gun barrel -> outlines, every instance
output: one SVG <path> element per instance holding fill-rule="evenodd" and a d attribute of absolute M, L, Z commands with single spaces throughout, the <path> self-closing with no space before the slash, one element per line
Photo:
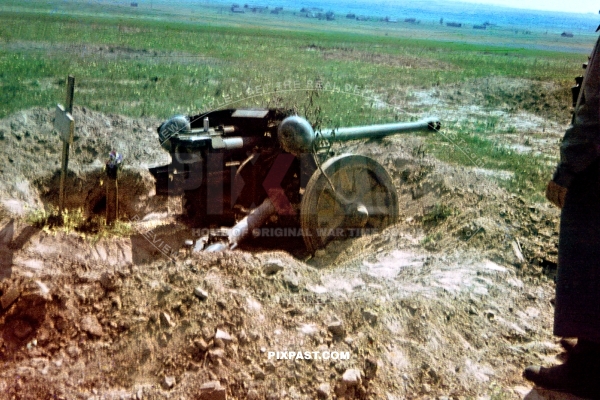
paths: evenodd
<path fill-rule="evenodd" d="M 382 137 L 396 134 L 423 131 L 436 130 L 440 129 L 440 121 L 436 118 L 429 118 L 413 122 L 407 122 L 384 124 L 366 126 L 348 127 L 344 127 L 336 129 L 328 129 L 321 132 L 321 134 L 324 138 L 335 141 L 345 141 L 359 139 L 364 139 Z"/>
<path fill-rule="evenodd" d="M 400 133 L 404 133 L 429 130 L 439 130 L 441 124 L 438 118 L 431 117 L 415 122 L 406 122 L 353 127 L 346 127 L 334 129 L 327 129 L 320 132 L 321 136 L 326 139 L 336 141 L 344 141 L 382 137 Z M 290 116 L 283 120 L 279 126 L 278 131 L 278 138 L 284 150 L 295 155 L 313 152 L 313 145 L 317 137 L 310 123 L 304 118 L 297 116 Z"/>

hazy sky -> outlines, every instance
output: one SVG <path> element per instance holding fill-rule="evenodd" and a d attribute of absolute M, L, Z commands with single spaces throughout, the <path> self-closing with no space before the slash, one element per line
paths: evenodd
<path fill-rule="evenodd" d="M 575 12 L 582 13 L 598 13 L 600 7 L 600 3 L 595 0 L 580 0 L 571 2 L 563 0 L 459 0 L 461 1 L 477 3 L 492 4 L 510 7 L 530 9 L 538 10 L 557 11 Z"/>

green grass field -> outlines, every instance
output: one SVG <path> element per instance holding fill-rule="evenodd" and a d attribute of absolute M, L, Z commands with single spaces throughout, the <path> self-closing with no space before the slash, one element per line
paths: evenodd
<path fill-rule="evenodd" d="M 160 2 L 151 9 L 134 9 L 130 7 L 79 1 L 4 1 L 0 6 L 0 118 L 19 110 L 35 106 L 52 107 L 63 99 L 66 74 L 76 76 L 75 103 L 106 113 L 116 113 L 137 117 L 149 115 L 164 118 L 177 113 L 192 114 L 218 107 L 275 106 L 294 108 L 305 115 L 317 109 L 325 124 L 342 126 L 414 119 L 437 111 L 435 104 L 413 108 L 410 103 L 411 91 L 467 87 L 472 82 L 474 92 L 483 79 L 519 79 L 553 85 L 568 103 L 568 90 L 594 40 L 593 36 L 581 36 L 562 44 L 540 32 L 520 36 L 509 30 L 471 31 L 452 32 L 433 24 L 389 26 L 374 22 L 356 23 L 340 20 L 329 24 L 291 15 L 278 18 L 267 15 L 235 15 L 215 6 L 204 6 L 200 9 L 174 9 Z M 486 167 L 500 167 L 518 173 L 512 189 L 535 193 L 539 191 L 549 174 L 549 167 L 534 157 L 496 151 L 485 135 L 495 128 L 487 121 L 480 121 L 480 129 L 466 127 L 458 121 L 446 121 L 445 127 L 466 140 L 460 142 L 477 150 Z M 497 91 L 484 98 L 482 108 L 503 108 L 514 93 Z M 566 44 L 581 52 L 542 51 L 531 49 L 537 45 L 560 47 Z M 568 114 L 550 104 L 541 115 L 568 119 Z M 530 98 L 526 88 L 519 93 L 526 98 L 520 103 L 535 112 L 539 98 Z M 455 162 L 470 164 L 457 152 L 445 152 L 442 158 Z M 436 152 L 441 137 L 430 138 L 432 151 Z M 322 89 L 314 97 L 317 81 Z M 315 104 L 308 106 L 310 91 Z"/>

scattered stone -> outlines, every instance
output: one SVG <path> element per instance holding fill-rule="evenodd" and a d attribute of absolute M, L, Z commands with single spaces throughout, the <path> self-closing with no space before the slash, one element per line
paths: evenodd
<path fill-rule="evenodd" d="M 161 294 L 165 295 L 171 293 L 173 290 L 171 286 L 167 283 L 163 283 L 160 287 L 160 290 Z"/>
<path fill-rule="evenodd" d="M 328 326 L 328 330 L 332 333 L 334 337 L 341 337 L 345 336 L 345 330 L 344 325 L 342 321 L 332 321 Z"/>
<path fill-rule="evenodd" d="M 343 374 L 342 378 L 336 386 L 335 392 L 340 398 L 348 394 L 348 397 L 353 398 L 355 393 L 356 389 L 360 387 L 361 381 L 361 372 L 356 369 L 348 369 Z"/>
<path fill-rule="evenodd" d="M 122 302 L 120 297 L 118 296 L 116 296 L 112 298 L 111 302 L 112 306 L 118 310 L 121 310 L 122 308 Z"/>
<path fill-rule="evenodd" d="M 104 272 L 103 274 L 102 272 L 100 279 L 100 283 L 103 288 L 108 291 L 113 291 L 117 289 L 120 285 L 120 283 L 117 276 L 112 272 Z"/>
<path fill-rule="evenodd" d="M 209 355 L 212 360 L 223 359 L 225 356 L 225 351 L 221 348 L 214 348 L 210 350 L 209 351 Z"/>
<path fill-rule="evenodd" d="M 96 316 L 88 314 L 82 318 L 80 325 L 81 329 L 86 332 L 92 335 L 99 337 L 103 335 L 103 330 L 96 317 Z"/>
<path fill-rule="evenodd" d="M 141 352 L 141 356 L 142 362 L 144 362 L 148 360 L 153 359 L 153 355 L 155 350 L 155 347 L 153 341 L 149 339 L 144 339 L 140 344 Z"/>
<path fill-rule="evenodd" d="M 260 369 L 259 367 L 255 367 L 253 373 L 255 379 L 260 380 L 264 380 L 266 376 L 265 372 Z"/>
<path fill-rule="evenodd" d="M 250 390 L 249 390 L 246 396 L 247 400 L 260 400 L 260 396 L 258 392 L 256 390 L 252 389 Z"/>
<path fill-rule="evenodd" d="M 2 307 L 2 309 L 6 309 L 16 301 L 18 297 L 19 297 L 21 293 L 19 288 L 16 286 L 12 286 L 8 288 L 8 289 L 0 298 L 0 303 Z"/>
<path fill-rule="evenodd" d="M 276 367 L 275 365 L 272 361 L 268 361 L 264 366 L 265 370 L 268 372 L 274 372 L 276 371 Z"/>
<path fill-rule="evenodd" d="M 263 266 L 263 273 L 266 275 L 273 275 L 280 271 L 284 270 L 284 265 L 282 261 L 278 259 L 269 259 Z"/>
<path fill-rule="evenodd" d="M 225 388 L 221 387 L 221 386 L 219 381 L 212 381 L 205 383 L 201 386 L 199 400 L 226 400 L 226 392 Z"/>
<path fill-rule="evenodd" d="M 365 361 L 365 378 L 369 379 L 373 379 L 376 375 L 378 367 L 378 363 L 377 360 L 371 357 L 367 357 Z"/>
<path fill-rule="evenodd" d="M 291 273 L 288 273 L 284 275 L 283 280 L 284 284 L 290 289 L 293 291 L 297 291 L 299 287 L 299 282 L 298 278 L 295 274 Z"/>
<path fill-rule="evenodd" d="M 378 314 L 371 310 L 367 309 L 362 312 L 362 314 L 364 319 L 370 324 L 374 324 L 377 322 L 378 318 Z"/>
<path fill-rule="evenodd" d="M 217 329 L 215 335 L 215 339 L 219 339 L 224 341 L 225 342 L 231 342 L 233 339 L 231 335 L 223 330 Z"/>
<path fill-rule="evenodd" d="M 208 297 L 208 292 L 203 289 L 199 286 L 194 289 L 194 295 L 200 299 L 201 300 L 206 300 Z"/>
<path fill-rule="evenodd" d="M 209 341 L 213 339 L 215 331 L 208 326 L 204 326 L 202 329 L 202 334 L 203 338 L 207 341 Z"/>
<path fill-rule="evenodd" d="M 30 335 L 33 330 L 33 329 L 29 323 L 25 321 L 21 320 L 17 320 L 14 324 L 13 331 L 14 335 L 19 339 L 24 339 L 28 336 Z"/>
<path fill-rule="evenodd" d="M 201 351 L 203 352 L 207 351 L 209 347 L 205 340 L 201 338 L 200 338 L 194 341 L 195 346 Z"/>
<path fill-rule="evenodd" d="M 218 306 L 224 309 L 228 308 L 227 307 L 227 303 L 226 301 L 222 299 L 218 299 L 216 303 L 217 303 Z"/>
<path fill-rule="evenodd" d="M 249 342 L 249 338 L 245 331 L 245 330 L 242 329 L 238 335 L 240 343 L 245 344 Z"/>
<path fill-rule="evenodd" d="M 179 272 L 175 272 L 170 274 L 169 274 L 168 278 L 170 283 L 177 286 L 182 284 L 185 282 L 185 278 Z"/>
<path fill-rule="evenodd" d="M 163 327 L 168 328 L 175 326 L 175 324 L 173 323 L 169 314 L 165 312 L 161 312 L 160 315 L 160 322 Z"/>
<path fill-rule="evenodd" d="M 329 383 L 321 383 L 317 389 L 317 394 L 319 399 L 328 399 L 330 395 L 331 389 L 331 387 Z"/>
<path fill-rule="evenodd" d="M 67 353 L 71 358 L 75 358 L 79 356 L 81 354 L 81 350 L 76 346 L 74 345 L 67 347 Z"/>
<path fill-rule="evenodd" d="M 322 258 L 326 256 L 327 254 L 327 253 L 324 249 L 320 249 L 315 252 L 315 258 Z"/>
<path fill-rule="evenodd" d="M 175 386 L 176 382 L 176 381 L 175 377 L 171 376 L 165 376 L 164 379 L 163 383 L 163 387 L 166 389 L 171 389 Z"/>
<path fill-rule="evenodd" d="M 349 369 L 344 372 L 344 373 L 342 377 L 342 381 L 346 386 L 347 387 L 351 387 L 356 386 L 361 383 L 361 371 L 356 369 Z"/>
<path fill-rule="evenodd" d="M 250 340 L 255 341 L 259 340 L 260 338 L 260 333 L 254 330 L 249 332 L 249 336 Z"/>

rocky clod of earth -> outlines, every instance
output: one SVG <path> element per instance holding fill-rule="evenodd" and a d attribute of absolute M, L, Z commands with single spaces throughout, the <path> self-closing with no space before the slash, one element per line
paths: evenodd
<path fill-rule="evenodd" d="M 227 396 L 226 395 L 226 391 L 224 387 L 221 387 L 220 381 L 212 381 L 203 384 L 200 389 L 200 393 L 199 400 L 226 400 Z"/>
<path fill-rule="evenodd" d="M 370 324 L 374 324 L 377 322 L 378 318 L 378 317 L 377 313 L 371 310 L 367 309 L 368 310 L 364 310 L 362 314 L 364 319 Z"/>
<path fill-rule="evenodd" d="M 218 328 L 214 336 L 215 340 L 221 340 L 224 342 L 230 342 L 233 340 L 231 336 L 226 332 Z"/>
<path fill-rule="evenodd" d="M 366 379 L 372 379 L 376 377 L 378 366 L 378 361 L 373 358 L 370 357 L 366 358 L 365 363 L 364 374 Z"/>
<path fill-rule="evenodd" d="M 172 376 L 165 376 L 163 383 L 163 387 L 167 389 L 171 389 L 175 386 L 176 382 L 176 378 Z"/>
<path fill-rule="evenodd" d="M 341 321 L 334 321 L 330 323 L 329 323 L 327 327 L 327 329 L 331 332 L 334 337 L 344 337 L 346 333 L 344 325 L 345 324 Z"/>
<path fill-rule="evenodd" d="M 80 326 L 82 330 L 94 336 L 99 337 L 103 336 L 103 331 L 102 327 L 98 321 L 97 317 L 93 315 L 87 315 L 82 318 Z"/>
<path fill-rule="evenodd" d="M 338 396 L 343 397 L 348 397 L 352 398 L 357 396 L 356 390 L 360 388 L 362 380 L 361 377 L 361 371 L 356 369 L 349 369 L 344 372 L 340 381 L 335 391 Z"/>
<path fill-rule="evenodd" d="M 331 391 L 331 385 L 328 383 L 323 383 L 318 386 L 317 391 L 317 395 L 319 399 L 328 399 L 330 395 Z"/>
<path fill-rule="evenodd" d="M 55 109 L 27 109 L 0 121 L 4 137 L 0 155 L 7 160 L 0 172 L 0 397 L 10 399 L 351 399 L 521 399 L 547 396 L 522 378 L 521 371 L 526 365 L 559 363 L 564 351 L 552 333 L 554 282 L 556 270 L 559 210 L 506 191 L 502 186 L 503 172 L 447 164 L 415 151 L 425 145 L 423 136 L 406 135 L 345 145 L 343 151 L 371 156 L 381 163 L 391 175 L 401 205 L 398 223 L 382 231 L 345 241 L 333 241 L 313 256 L 305 251 L 300 241 L 250 239 L 234 251 L 211 253 L 189 251 L 186 240 L 197 240 L 191 228 L 181 222 L 181 198 L 157 198 L 148 167 L 170 162 L 156 139 L 157 120 L 107 115 L 75 106 L 76 130 L 68 178 L 67 209 L 82 209 L 83 221 L 103 213 L 105 188 L 101 185 L 106 154 L 115 147 L 126 159 L 119 191 L 119 204 L 130 230 L 125 234 L 95 236 L 39 224 L 40 210 L 57 204 L 61 143 L 51 128 Z M 555 162 L 561 132 L 547 132 L 536 149 Z M 277 352 L 303 353 L 301 358 L 276 357 Z"/>
<path fill-rule="evenodd" d="M 170 315 L 166 312 L 161 312 L 160 315 L 160 320 L 161 326 L 163 326 L 165 328 L 170 328 L 174 326 L 175 326 L 175 324 L 172 320 Z"/>
<path fill-rule="evenodd" d="M 200 287 L 196 287 L 195 289 L 194 287 L 194 295 L 201 300 L 206 300 L 208 297 L 208 292 Z"/>

